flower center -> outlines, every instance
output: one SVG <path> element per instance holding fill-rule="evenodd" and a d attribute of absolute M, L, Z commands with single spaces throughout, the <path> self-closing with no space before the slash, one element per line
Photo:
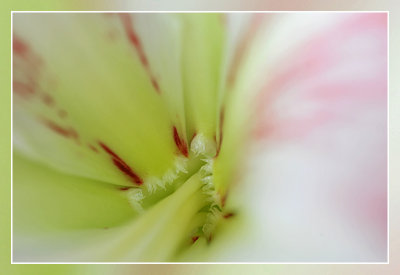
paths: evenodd
<path fill-rule="evenodd" d="M 132 207 L 139 213 L 143 213 L 165 200 L 170 199 L 172 194 L 179 193 L 188 197 L 194 195 L 190 192 L 186 191 L 188 185 L 193 185 L 195 189 L 196 197 L 200 198 L 201 202 L 198 206 L 194 216 L 189 217 L 190 221 L 189 235 L 185 238 L 193 243 L 197 241 L 200 237 L 204 237 L 208 242 L 212 240 L 212 235 L 220 219 L 233 216 L 233 214 L 224 210 L 224 205 L 225 195 L 220 193 L 214 182 L 214 163 L 217 158 L 217 146 L 215 140 L 210 139 L 201 133 L 192 138 L 189 150 L 180 152 L 186 152 L 185 157 L 177 157 L 174 169 L 167 172 L 161 179 L 150 177 L 145 180 L 144 187 L 132 188 L 121 188 L 125 193 Z M 180 141 L 176 141 L 178 148 L 184 147 Z M 190 201 L 189 201 L 180 206 L 185 208 Z"/>

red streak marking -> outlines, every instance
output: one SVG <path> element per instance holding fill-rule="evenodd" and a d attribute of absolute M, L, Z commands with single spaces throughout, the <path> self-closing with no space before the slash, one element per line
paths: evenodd
<path fill-rule="evenodd" d="M 141 43 L 139 38 L 133 27 L 132 21 L 130 15 L 128 14 L 121 14 L 118 16 L 120 16 L 125 32 L 129 40 L 134 47 L 139 57 L 140 61 L 145 69 L 150 78 L 151 83 L 157 93 L 161 93 L 161 91 L 158 83 L 156 79 L 150 69 L 148 60 L 144 51 L 142 43 Z"/>
<path fill-rule="evenodd" d="M 223 218 L 227 219 L 232 217 L 236 214 L 232 213 L 228 213 L 224 215 Z"/>
<path fill-rule="evenodd" d="M 19 38 L 14 35 L 13 40 L 13 52 L 18 55 L 26 55 L 28 53 L 29 49 L 29 47 Z"/>
<path fill-rule="evenodd" d="M 195 243 L 199 238 L 199 236 L 193 236 L 192 239 L 192 243 Z"/>
<path fill-rule="evenodd" d="M 42 64 L 42 60 L 37 56 L 34 53 L 27 44 L 14 34 L 13 41 L 13 54 L 20 57 L 28 64 L 23 65 L 25 66 L 38 67 Z"/>
<path fill-rule="evenodd" d="M 66 137 L 70 137 L 71 133 L 69 129 L 66 129 L 58 125 L 51 121 L 46 121 L 46 125 L 51 129 L 61 135 Z"/>
<path fill-rule="evenodd" d="M 175 143 L 180 152 L 185 156 L 188 157 L 188 148 L 184 140 L 181 139 L 179 135 L 175 126 L 173 128 L 173 134 Z"/>
<path fill-rule="evenodd" d="M 17 81 L 13 81 L 13 92 L 14 92 L 21 95 L 22 96 L 27 96 L 31 95 L 35 93 L 35 91 L 32 85 L 24 83 Z"/>
<path fill-rule="evenodd" d="M 133 27 L 132 22 L 132 21 L 129 14 L 120 14 L 120 17 L 122 21 L 126 35 L 127 35 L 131 43 L 135 48 L 139 56 L 141 62 L 146 68 L 148 65 L 148 61 L 145 55 L 143 48 L 139 39 Z"/>
<path fill-rule="evenodd" d="M 114 158 L 120 159 L 120 157 L 112 151 L 109 147 L 104 144 L 100 142 L 99 141 L 99 145 L 110 155 Z"/>
<path fill-rule="evenodd" d="M 156 79 L 152 77 L 151 82 L 155 90 L 159 93 L 161 92 L 160 89 L 159 85 Z"/>
<path fill-rule="evenodd" d="M 124 191 L 131 189 L 131 187 L 123 187 L 119 188 L 119 190 Z"/>
<path fill-rule="evenodd" d="M 87 146 L 93 151 L 97 153 L 99 152 L 97 148 L 94 146 L 90 144 Z"/>
<path fill-rule="evenodd" d="M 65 128 L 59 125 L 52 121 L 48 120 L 44 120 L 45 125 L 52 130 L 57 133 L 67 138 L 71 138 L 74 139 L 79 145 L 79 138 L 78 134 L 74 129 L 70 128 Z"/>
<path fill-rule="evenodd" d="M 13 40 L 13 67 L 14 73 L 17 72 L 14 76 L 13 87 L 13 91 L 21 96 L 27 97 L 32 95 L 37 92 L 37 80 L 40 73 L 40 69 L 41 61 L 39 57 L 34 54 L 34 53 L 26 43 L 16 35 L 14 33 Z"/>
<path fill-rule="evenodd" d="M 197 133 L 195 131 L 194 134 L 192 136 L 191 141 L 196 137 Z"/>
<path fill-rule="evenodd" d="M 221 197 L 221 202 L 223 208 L 225 206 L 228 195 L 228 193 L 224 193 L 226 194 Z"/>
<path fill-rule="evenodd" d="M 43 102 L 48 106 L 50 107 L 54 106 L 55 101 L 54 101 L 53 97 L 49 96 L 51 95 L 46 94 L 45 93 L 42 97 Z"/>
<path fill-rule="evenodd" d="M 216 154 L 215 157 L 217 157 L 219 155 L 223 139 L 223 133 L 224 117 L 224 108 L 221 108 L 220 114 L 220 118 L 219 131 L 220 132 L 219 141 L 217 148 Z"/>
<path fill-rule="evenodd" d="M 120 157 L 107 146 L 101 142 L 99 142 L 99 144 L 104 150 L 107 153 L 112 157 L 112 160 L 115 166 L 121 171 L 129 177 L 135 184 L 139 185 L 143 184 L 143 180 L 132 170 L 130 166 L 125 163 Z"/>

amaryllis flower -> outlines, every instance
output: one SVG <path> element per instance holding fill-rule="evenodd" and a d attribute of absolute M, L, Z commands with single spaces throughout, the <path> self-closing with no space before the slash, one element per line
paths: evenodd
<path fill-rule="evenodd" d="M 268 14 L 36 14 L 18 13 L 13 18 L 13 130 L 14 137 L 13 180 L 13 256 L 15 261 L 282 261 L 386 261 L 387 220 L 386 213 L 387 197 L 386 190 L 387 18 L 385 13 L 341 14 L 334 13 Z"/>

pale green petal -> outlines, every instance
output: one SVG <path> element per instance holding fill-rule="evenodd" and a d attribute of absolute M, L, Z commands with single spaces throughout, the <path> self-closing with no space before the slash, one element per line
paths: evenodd
<path fill-rule="evenodd" d="M 200 190 L 203 185 L 200 173 L 194 175 L 175 192 L 147 211 L 137 219 L 133 219 L 134 214 L 123 192 L 109 185 L 63 175 L 32 163 L 22 160 L 17 155 L 14 159 L 14 167 L 26 173 L 14 175 L 14 261 L 165 261 L 172 260 L 175 254 L 192 243 L 191 239 L 204 222 L 205 214 L 201 213 L 205 205 L 206 195 Z"/>
<path fill-rule="evenodd" d="M 192 138 L 195 134 L 203 134 L 209 139 L 214 139 L 216 134 L 216 122 L 218 115 L 218 97 L 220 83 L 222 52 L 225 39 L 223 25 L 223 15 L 219 14 L 183 14 L 181 16 L 183 23 L 183 33 L 184 37 L 182 50 L 183 76 L 185 95 L 186 118 L 188 122 L 188 137 Z"/>
<path fill-rule="evenodd" d="M 133 45 L 125 24 L 117 15 L 41 14 L 17 14 L 14 18 L 14 143 L 16 149 L 31 158 L 45 163 L 62 171 L 111 183 L 130 186 L 141 184 L 141 181 L 150 181 L 150 177 L 162 178 L 171 169 L 175 170 L 175 163 L 181 154 L 174 141 L 175 114 L 171 114 L 165 100 L 153 85 L 153 74 L 143 62 L 143 54 Z M 172 78 L 172 83 L 160 82 L 160 89 L 172 90 L 179 79 Z M 160 24 L 171 27 L 167 29 L 177 37 L 179 33 L 171 17 L 171 26 L 160 19 Z M 170 79 L 170 75 L 162 75 L 166 71 L 157 72 L 161 79 Z M 140 180 L 128 175 L 123 170 L 130 169 Z M 180 61 L 176 57 L 171 63 Z M 183 121 L 175 127 L 182 127 Z"/>
<path fill-rule="evenodd" d="M 64 231 L 82 229 L 102 229 L 118 225 L 136 216 L 124 192 L 112 185 L 78 177 L 63 174 L 36 163 L 29 161 L 14 153 L 13 164 L 13 216 L 14 232 L 17 236 L 21 234 L 56 231 Z"/>

